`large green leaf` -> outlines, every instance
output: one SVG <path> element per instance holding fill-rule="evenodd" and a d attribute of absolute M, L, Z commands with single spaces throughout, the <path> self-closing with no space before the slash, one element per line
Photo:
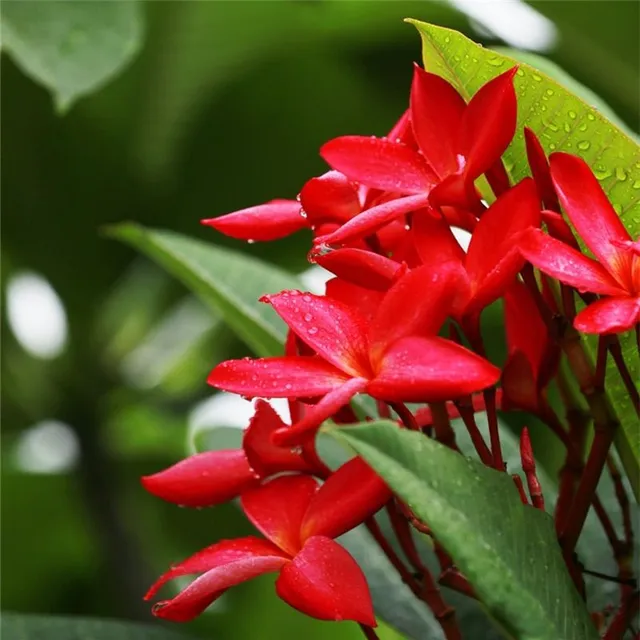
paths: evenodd
<path fill-rule="evenodd" d="M 20 0 L 5 0 L 1 6 L 2 28 L 2 45 L 26 74 L 52 91 L 58 110 L 65 110 L 79 97 L 99 88 L 125 66 L 137 52 L 141 43 L 143 29 L 140 8 L 136 2 L 115 2 L 107 1 L 79 2 L 68 0 L 35 0 L 27 2 Z"/>
<path fill-rule="evenodd" d="M 369 462 L 399 496 L 429 525 L 495 617 L 515 637 L 524 640 L 585 640 L 597 637 L 596 630 L 566 570 L 556 539 L 552 519 L 540 511 L 523 505 L 509 476 L 486 467 L 476 461 L 465 458 L 421 434 L 400 430 L 393 422 L 382 421 L 336 431 L 335 436 L 344 440 Z"/>
<path fill-rule="evenodd" d="M 523 135 L 524 124 L 536 131 L 546 152 L 565 151 L 577 154 L 588 162 L 613 204 L 621 219 L 633 237 L 640 235 L 640 149 L 635 141 L 611 122 L 598 110 L 541 71 L 525 63 L 521 63 L 514 82 L 518 97 L 518 132 L 505 154 L 505 165 L 515 181 L 529 174 Z M 458 32 L 413 20 L 422 38 L 425 68 L 450 81 L 467 100 L 480 86 L 517 63 L 514 59 L 476 44 Z M 640 483 L 640 431 L 634 409 L 614 364 L 610 361 L 607 373 L 607 393 L 622 425 L 616 442 L 626 471 L 639 499 Z M 632 333 L 620 335 L 624 356 L 634 379 L 640 379 L 640 362 Z M 597 342 L 590 340 L 587 345 L 593 356 Z"/>
<path fill-rule="evenodd" d="M 159 626 L 154 626 L 108 620 L 80 618 L 68 618 L 53 616 L 27 615 L 7 613 L 2 613 L 0 620 L 0 635 L 8 640 L 112 640 L 116 639 L 121 640 L 188 640 L 189 636 L 171 631 Z"/>
<path fill-rule="evenodd" d="M 266 263 L 246 255 L 167 231 L 150 230 L 134 224 L 123 224 L 109 229 L 109 234 L 131 245 L 164 267 L 220 314 L 242 340 L 260 356 L 280 355 L 286 335 L 286 327 L 270 306 L 257 301 L 262 295 L 284 289 L 299 288 L 300 284 L 296 277 Z"/>

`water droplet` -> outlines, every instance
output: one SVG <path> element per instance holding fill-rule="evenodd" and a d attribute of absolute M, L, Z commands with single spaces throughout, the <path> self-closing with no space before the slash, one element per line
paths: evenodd
<path fill-rule="evenodd" d="M 569 111 L 568 114 L 571 119 L 576 119 L 577 115 L 576 112 L 572 111 Z"/>
<path fill-rule="evenodd" d="M 587 116 L 588 120 L 593 121 L 595 120 L 595 115 L 592 113 L 588 113 Z"/>
<path fill-rule="evenodd" d="M 551 89 L 547 89 L 546 92 L 547 95 L 550 96 L 554 95 L 554 91 Z"/>
<path fill-rule="evenodd" d="M 301 195 L 302 194 L 298 193 L 295 198 L 297 202 L 300 202 L 301 200 Z"/>
<path fill-rule="evenodd" d="M 552 122 L 543 120 L 543 123 L 550 131 L 557 132 L 559 128 L 557 125 Z"/>
<path fill-rule="evenodd" d="M 556 149 L 556 145 L 555 143 L 551 143 L 550 142 L 549 147 L 551 150 L 555 150 Z"/>
<path fill-rule="evenodd" d="M 310 322 L 313 318 L 313 316 L 309 313 L 308 313 L 304 315 L 304 319 L 306 322 Z"/>
<path fill-rule="evenodd" d="M 455 55 L 454 57 L 454 61 L 459 62 L 461 61 L 461 58 L 459 56 Z"/>
<path fill-rule="evenodd" d="M 287 390 L 291 390 L 292 388 L 292 384 L 288 383 L 285 384 L 285 389 Z"/>
<path fill-rule="evenodd" d="M 544 112 L 548 109 L 547 108 L 545 105 L 540 105 L 542 106 L 540 108 L 542 112 Z"/>
<path fill-rule="evenodd" d="M 602 165 L 595 165 L 593 172 L 598 180 L 604 180 L 612 175 L 612 171 Z"/>
<path fill-rule="evenodd" d="M 301 217 L 306 219 L 307 218 L 307 214 L 305 210 L 302 207 L 300 210 L 300 215 Z"/>
<path fill-rule="evenodd" d="M 307 294 L 306 294 L 302 296 L 302 300 L 307 303 L 311 302 L 312 300 L 311 296 Z"/>
<path fill-rule="evenodd" d="M 587 150 L 590 148 L 591 144 L 589 141 L 585 140 L 578 142 L 577 147 L 582 150 Z"/>
<path fill-rule="evenodd" d="M 489 62 L 487 63 L 493 66 L 498 67 L 502 66 L 504 64 L 504 60 L 498 57 L 492 57 L 494 58 L 490 58 L 487 62 Z"/>
<path fill-rule="evenodd" d="M 617 167 L 615 171 L 616 178 L 620 181 L 625 181 L 627 178 L 627 174 L 625 170 L 621 167 Z"/>
<path fill-rule="evenodd" d="M 247 242 L 249 244 L 254 244 L 256 241 L 253 239 L 248 239 Z"/>
<path fill-rule="evenodd" d="M 314 335 L 318 332 L 318 328 L 316 327 L 310 327 L 307 331 L 309 335 Z"/>
<path fill-rule="evenodd" d="M 542 79 L 542 77 L 536 74 L 532 74 L 532 77 L 535 81 L 540 82 Z"/>
<path fill-rule="evenodd" d="M 569 133 L 571 130 L 571 125 L 570 127 L 569 123 L 564 123 L 564 124 L 563 128 L 565 132 Z"/>
<path fill-rule="evenodd" d="M 582 132 L 586 131 L 588 127 L 587 123 L 583 123 L 579 126 L 578 130 Z"/>
<path fill-rule="evenodd" d="M 291 296 L 298 296 L 300 292 L 297 290 L 292 290 L 288 292 Z"/>
<path fill-rule="evenodd" d="M 640 189 L 640 180 L 635 180 L 633 184 L 633 189 Z"/>
<path fill-rule="evenodd" d="M 448 36 L 446 36 L 444 40 L 445 43 L 449 43 L 450 41 L 450 37 Z"/>
<path fill-rule="evenodd" d="M 516 73 L 517 76 L 523 77 L 525 75 L 524 71 L 520 68 L 519 68 Z"/>
<path fill-rule="evenodd" d="M 472 58 L 472 62 L 477 64 L 478 63 L 478 59 L 474 57 Z"/>

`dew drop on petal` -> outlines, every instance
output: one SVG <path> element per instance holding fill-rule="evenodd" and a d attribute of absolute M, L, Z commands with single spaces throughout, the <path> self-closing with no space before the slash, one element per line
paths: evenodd
<path fill-rule="evenodd" d="M 304 315 L 304 319 L 306 322 L 310 322 L 313 318 L 314 317 L 310 314 L 308 313 Z"/>
<path fill-rule="evenodd" d="M 312 300 L 311 296 L 307 295 L 304 295 L 302 298 L 303 301 L 307 303 L 310 303 Z"/>
<path fill-rule="evenodd" d="M 314 326 L 315 327 L 310 327 L 308 330 L 308 334 L 313 335 L 314 335 L 318 332 L 318 328 Z"/>
<path fill-rule="evenodd" d="M 253 239 L 248 239 L 247 242 L 249 244 L 254 244 L 256 241 Z"/>

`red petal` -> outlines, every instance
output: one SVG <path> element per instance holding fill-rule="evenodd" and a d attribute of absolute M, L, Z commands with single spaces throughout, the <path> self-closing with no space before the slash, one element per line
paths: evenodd
<path fill-rule="evenodd" d="M 366 332 L 367 328 L 366 320 L 354 308 L 327 297 L 293 291 L 285 291 L 278 294 L 264 296 L 261 300 L 269 302 L 284 321 L 300 338 L 326 360 L 348 374 L 357 376 L 368 367 Z"/>
<path fill-rule="evenodd" d="M 220 451 L 209 451 L 191 456 L 158 473 L 144 477 L 140 480 L 147 491 L 169 502 L 188 507 L 203 507 L 223 503 L 237 496 L 243 491 L 257 484 L 259 476 L 251 469 L 243 450 L 222 450 Z"/>
<path fill-rule="evenodd" d="M 513 138 L 516 129 L 517 101 L 512 79 L 518 67 L 513 67 L 482 86 L 470 101 L 465 111 L 461 122 L 459 151 L 465 158 L 464 174 L 469 180 L 473 181 L 490 168 L 502 155 Z"/>
<path fill-rule="evenodd" d="M 310 225 L 317 225 L 328 221 L 345 222 L 362 211 L 357 190 L 351 182 L 342 174 L 336 171 L 330 171 L 321 176 L 310 179 L 304 186 L 300 193 L 300 203 L 307 216 Z"/>
<path fill-rule="evenodd" d="M 383 292 L 361 287 L 339 278 L 333 278 L 326 283 L 326 296 L 356 308 L 363 317 L 369 320 L 375 315 L 384 296 Z"/>
<path fill-rule="evenodd" d="M 544 207 L 556 212 L 560 212 L 560 206 L 551 177 L 548 161 L 542 146 L 539 140 L 533 131 L 527 127 L 524 127 L 524 135 L 528 162 L 539 193 L 543 203 Z"/>
<path fill-rule="evenodd" d="M 410 110 L 408 108 L 398 120 L 390 131 L 387 136 L 388 139 L 406 144 L 412 148 L 416 148 L 416 145 L 412 130 L 410 114 Z"/>
<path fill-rule="evenodd" d="M 281 476 L 269 481 L 257 488 L 244 493 L 241 497 L 242 507 L 246 515 L 256 528 L 283 551 L 293 556 L 298 552 L 301 546 L 300 533 L 301 523 L 310 503 L 318 488 L 318 484 L 315 479 L 307 475 Z"/>
<path fill-rule="evenodd" d="M 455 262 L 463 265 L 465 254 L 452 232 L 448 222 L 438 215 L 427 215 L 423 214 L 413 216 L 412 233 L 415 246 L 421 260 L 422 264 L 436 266 L 449 262 Z"/>
<path fill-rule="evenodd" d="M 301 204 L 294 200 L 277 199 L 264 204 L 248 208 L 214 218 L 202 220 L 202 224 L 212 227 L 224 234 L 233 238 L 245 240 L 268 241 L 285 237 L 299 230 L 309 226 L 307 220 L 301 216 Z"/>
<path fill-rule="evenodd" d="M 291 398 L 322 396 L 351 378 L 320 358 L 313 356 L 285 357 L 246 359 L 225 361 L 216 366 L 209 375 L 207 382 L 212 386 L 227 391 L 240 394 L 246 397 Z"/>
<path fill-rule="evenodd" d="M 382 138 L 359 136 L 343 136 L 325 143 L 319 153 L 329 165 L 351 179 L 373 188 L 397 193 L 412 194 L 428 192 L 437 181 L 436 176 L 423 157 L 407 145 Z"/>
<path fill-rule="evenodd" d="M 383 355 L 386 348 L 401 338 L 412 335 L 432 336 L 437 334 L 451 310 L 452 300 L 456 293 L 456 284 L 459 269 L 450 269 L 447 263 L 434 268 L 430 265 L 417 268 L 404 275 L 389 291 L 383 299 L 378 311 L 373 320 L 369 331 L 370 357 L 373 366 Z"/>
<path fill-rule="evenodd" d="M 321 487 L 312 500 L 304 517 L 301 527 L 301 537 L 303 541 L 312 536 L 323 536 L 335 538 L 352 529 L 377 512 L 393 496 L 382 479 L 360 458 L 356 457 L 343 464 Z"/>
<path fill-rule="evenodd" d="M 545 234 L 538 229 L 532 229 L 524 234 L 520 239 L 518 248 L 524 258 L 545 273 L 583 292 L 590 292 L 608 295 L 622 295 L 626 293 L 599 263 L 585 256 L 563 243 Z"/>
<path fill-rule="evenodd" d="M 615 242 L 632 240 L 630 236 L 597 180 L 586 163 L 579 157 L 564 153 L 553 153 L 550 158 L 551 174 L 561 203 L 576 230 L 594 254 L 618 281 L 630 288 L 631 254 L 619 248 Z"/>
<path fill-rule="evenodd" d="M 150 600 L 165 583 L 178 577 L 199 573 L 204 573 L 173 599 L 157 603 L 154 607 L 153 614 L 159 617 L 175 621 L 188 621 L 200 614 L 226 589 L 239 583 L 266 572 L 277 570 L 290 560 L 276 547 L 268 541 L 252 537 L 222 541 L 200 551 L 173 567 L 159 578 L 144 596 L 146 600 Z"/>
<path fill-rule="evenodd" d="M 271 406 L 263 400 L 257 400 L 256 405 L 256 410 L 243 437 L 243 448 L 247 459 L 252 468 L 258 472 L 262 478 L 283 471 L 295 471 L 312 473 L 316 469 L 306 461 L 300 453 L 293 451 L 289 448 L 279 447 L 272 443 L 272 435 L 276 430 L 287 426 Z"/>
<path fill-rule="evenodd" d="M 415 137 L 424 156 L 441 179 L 457 171 L 457 143 L 462 116 L 467 104 L 454 87 L 438 75 L 425 71 L 415 64 L 411 92 L 411 119 Z"/>
<path fill-rule="evenodd" d="M 282 599 L 296 609 L 312 617 L 323 620 L 352 620 L 370 626 L 376 626 L 371 598 L 365 576 L 351 555 L 343 548 L 331 539 L 319 535 L 308 539 L 300 553 L 289 563 L 282 570 L 276 584 L 277 593 Z"/>
<path fill-rule="evenodd" d="M 522 232 L 530 227 L 538 227 L 540 223 L 540 209 L 535 184 L 531 178 L 526 178 L 504 194 L 484 213 L 473 234 L 468 250 L 465 263 L 473 291 L 473 309 L 479 310 L 502 295 L 524 263 L 517 250 L 517 246 Z"/>
<path fill-rule="evenodd" d="M 360 249 L 352 248 L 343 248 L 321 255 L 315 255 L 313 259 L 318 264 L 337 276 L 362 287 L 383 291 L 387 290 L 395 280 L 399 272 L 403 271 L 403 266 L 397 262 L 384 256 Z"/>
<path fill-rule="evenodd" d="M 539 405 L 539 393 L 534 374 L 529 361 L 523 352 L 517 351 L 510 354 L 502 372 L 501 381 L 503 392 L 503 406 L 504 410 L 521 409 L 535 413 Z"/>
<path fill-rule="evenodd" d="M 324 421 L 328 419 L 349 403 L 352 398 L 366 388 L 368 381 L 364 378 L 355 377 L 346 382 L 340 387 L 335 389 L 326 395 L 320 401 L 307 411 L 302 419 L 291 427 L 280 429 L 273 434 L 273 442 L 281 446 L 303 443 L 313 433 L 319 428 Z"/>
<path fill-rule="evenodd" d="M 612 334 L 632 330 L 640 321 L 640 296 L 635 297 L 615 297 L 602 299 L 591 304 L 577 315 L 574 321 L 575 328 L 584 333 L 595 334 Z"/>
<path fill-rule="evenodd" d="M 398 341 L 384 355 L 378 375 L 368 384 L 367 393 L 378 399 L 386 401 L 417 402 L 433 402 L 451 399 L 472 393 L 489 387 L 499 379 L 500 370 L 484 359 L 457 344 L 441 338 L 408 337 Z"/>
<path fill-rule="evenodd" d="M 428 195 L 414 195 L 389 201 L 371 208 L 361 213 L 343 225 L 333 233 L 315 238 L 314 244 L 340 244 L 372 234 L 386 224 L 400 217 L 418 210 L 427 205 L 428 201 Z"/>

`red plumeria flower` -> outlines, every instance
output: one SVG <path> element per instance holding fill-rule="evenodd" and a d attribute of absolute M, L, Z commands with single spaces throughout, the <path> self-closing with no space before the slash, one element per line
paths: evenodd
<path fill-rule="evenodd" d="M 329 235 L 317 238 L 315 242 L 328 244 L 343 243 L 369 234 L 392 220 L 423 208 L 430 201 L 434 206 L 452 205 L 477 211 L 479 201 L 473 182 L 496 164 L 515 133 L 517 108 L 513 79 L 517 66 L 492 80 L 479 89 L 468 105 L 452 86 L 443 79 L 416 66 L 411 91 L 411 120 L 419 152 L 402 142 L 383 138 L 356 136 L 344 136 L 330 141 L 322 147 L 321 154 L 328 164 L 350 178 L 370 187 L 405 196 L 368 209 Z"/>
<path fill-rule="evenodd" d="M 412 228 L 416 249 L 423 263 L 434 266 L 445 263 L 458 271 L 456 298 L 454 302 L 453 314 L 458 319 L 470 319 L 490 303 L 499 298 L 510 285 L 525 262 L 517 249 L 517 244 L 523 232 L 531 227 L 538 227 L 540 223 L 540 210 L 536 188 L 532 178 L 526 178 L 521 182 L 499 197 L 483 215 L 475 228 L 466 254 L 459 245 L 446 221 L 435 216 L 416 216 Z"/>
<path fill-rule="evenodd" d="M 545 273 L 583 292 L 592 292 L 606 297 L 591 304 L 576 316 L 574 326 L 584 333 L 609 334 L 629 330 L 640 322 L 640 256 L 634 248 L 635 244 L 588 166 L 581 158 L 565 153 L 555 153 L 550 156 L 551 175 L 561 204 L 574 227 L 598 261 L 587 257 L 568 245 L 545 234 L 539 230 L 532 230 L 525 235 L 520 244 L 520 251 L 525 258 Z"/>
<path fill-rule="evenodd" d="M 559 350 L 551 338 L 544 322 L 532 297 L 524 283 L 517 281 L 504 293 L 504 312 L 508 354 L 508 358 L 502 374 L 503 406 L 505 410 L 516 408 L 538 413 L 546 402 L 543 396 L 547 385 L 556 372 L 559 358 Z"/>
<path fill-rule="evenodd" d="M 375 315 L 369 320 L 354 303 L 350 305 L 336 299 L 290 291 L 264 297 L 287 324 L 318 355 L 235 360 L 221 363 L 211 372 L 208 381 L 213 386 L 249 397 L 322 398 L 292 428 L 277 430 L 273 440 L 282 445 L 298 443 L 362 391 L 381 401 L 422 402 L 446 400 L 486 388 L 496 382 L 500 371 L 481 357 L 450 341 L 436 336 L 449 311 L 451 280 L 446 269 L 436 270 L 429 267 L 414 270 L 405 275 L 382 297 Z"/>
<path fill-rule="evenodd" d="M 249 537 L 222 541 L 204 549 L 173 567 L 158 579 L 145 596 L 149 601 L 166 582 L 180 576 L 202 574 L 174 598 L 157 603 L 152 610 L 156 616 L 178 622 L 188 621 L 199 615 L 228 588 L 265 573 L 279 572 L 276 587 L 277 594 L 287 603 L 306 614 L 324 620 L 351 620 L 370 626 L 376 625 L 370 594 L 364 575 L 350 554 L 333 539 L 369 518 L 391 498 L 391 493 L 379 477 L 358 457 L 341 466 L 321 487 L 313 477 L 299 475 L 278 477 L 242 495 L 241 503 L 246 516 L 266 538 Z"/>
<path fill-rule="evenodd" d="M 162 471 L 142 478 L 141 482 L 147 491 L 171 503 L 189 507 L 207 507 L 227 502 L 259 484 L 265 477 L 285 471 L 294 471 L 320 475 L 324 475 L 325 469 L 319 466 L 312 442 L 305 443 L 308 455 L 275 445 L 271 441 L 272 433 L 287 426 L 267 402 L 258 399 L 256 406 L 256 411 L 244 435 L 242 449 L 209 451 L 193 455 Z"/>

